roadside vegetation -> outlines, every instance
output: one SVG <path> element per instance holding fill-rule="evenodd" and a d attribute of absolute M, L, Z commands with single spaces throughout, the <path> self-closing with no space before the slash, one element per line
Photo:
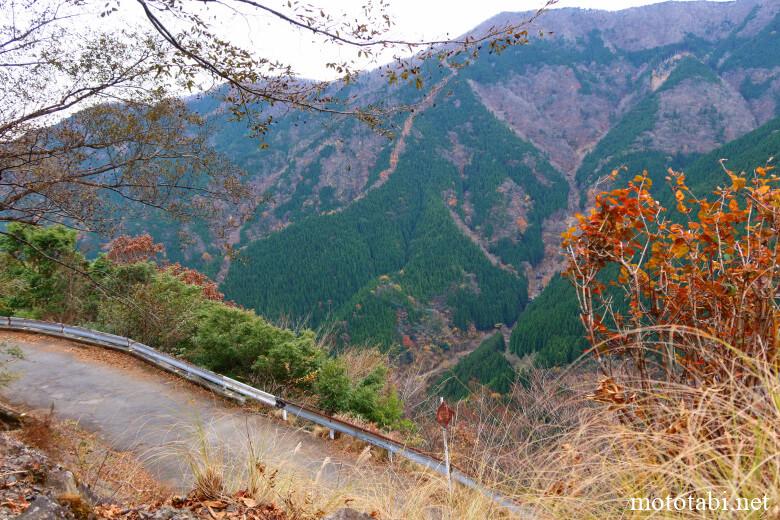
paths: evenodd
<path fill-rule="evenodd" d="M 651 192 L 650 177 L 640 174 L 624 186 L 598 195 L 593 211 L 579 217 L 578 224 L 563 236 L 570 261 L 566 276 L 574 283 L 588 344 L 587 352 L 567 369 L 533 370 L 505 396 L 478 391 L 459 407 L 458 425 L 453 431 L 454 462 L 554 518 L 645 518 L 649 514 L 662 518 L 774 518 L 780 511 L 780 460 L 780 385 L 778 377 L 778 322 L 780 314 L 776 299 L 779 265 L 780 191 L 770 163 L 747 174 L 724 169 L 720 186 L 708 197 L 689 189 L 685 174 L 669 170 L 667 181 L 673 194 L 674 207 L 665 209 Z M 666 496 L 694 506 L 668 510 L 631 510 L 631 499 L 666 500 Z M 767 504 L 766 508 L 735 511 L 739 503 Z M 712 496 L 719 500 L 719 509 L 703 504 Z"/>
<path fill-rule="evenodd" d="M 665 209 L 651 191 L 653 181 L 645 174 L 597 197 L 594 209 L 563 235 L 570 262 L 565 275 L 574 285 L 588 348 L 583 357 L 566 369 L 529 368 L 502 396 L 486 372 L 485 385 L 460 402 L 450 436 L 453 463 L 493 488 L 553 518 L 645 517 L 648 511 L 631 511 L 630 499 L 692 497 L 693 509 L 658 512 L 658 517 L 699 518 L 698 499 L 713 496 L 737 505 L 739 499 L 768 504 L 768 510 L 745 511 L 740 517 L 760 519 L 778 512 L 780 482 L 780 404 L 777 278 L 780 273 L 777 233 L 780 228 L 780 191 L 771 164 L 746 174 L 724 169 L 721 186 L 708 198 L 693 192 L 683 173 L 670 171 L 667 179 L 675 204 Z M 133 337 L 203 365 L 254 382 L 272 382 L 279 391 L 310 398 L 327 411 L 351 414 L 384 427 L 399 427 L 404 409 L 379 353 L 329 356 L 311 331 L 281 328 L 247 311 L 223 302 L 215 285 L 200 274 L 160 260 L 163 250 L 148 237 L 121 238 L 94 260 L 86 260 L 76 249 L 76 233 L 59 227 L 41 228 L 12 224 L 7 231 L 16 237 L 1 242 L 3 287 L 15 288 L 2 294 L 2 312 L 77 323 Z M 376 493 L 355 503 L 387 514 L 387 518 L 425 518 L 433 509 L 457 516 L 491 509 L 491 518 L 503 515 L 481 495 L 459 489 L 450 497 L 444 479 L 422 473 L 412 481 L 413 468 L 398 468 L 411 487 L 400 490 L 378 481 L 363 483 Z M 429 451 L 440 452 L 440 431 L 431 418 L 435 399 L 414 391 L 406 407 Z M 204 472 L 199 485 L 212 485 L 212 500 L 225 502 L 246 486 L 212 479 L 227 470 L 207 454 L 193 454 L 193 470 Z M 506 350 L 502 335 L 496 334 L 477 350 L 492 357 Z M 313 504 L 344 500 L 344 490 L 323 491 Z M 707 510 L 708 518 L 733 518 L 733 510 Z M 289 498 L 299 491 L 299 485 L 283 484 Z M 386 493 L 406 496 L 403 508 Z M 61 265 L 64 259 L 84 272 Z"/>
<path fill-rule="evenodd" d="M 473 32 L 465 39 L 430 42 L 389 40 L 392 21 L 382 0 L 354 20 L 292 1 L 281 12 L 254 1 L 137 0 L 144 22 L 113 34 L 68 21 L 100 5 L 87 1 L 1 2 L 0 53 L 0 314 L 72 324 L 130 337 L 174 356 L 367 427 L 402 434 L 419 449 L 439 455 L 446 448 L 455 467 L 543 518 L 780 518 L 780 185 L 772 159 L 758 167 L 757 161 L 780 153 L 780 104 L 776 76 L 780 14 L 754 32 L 757 7 L 724 38 L 672 37 L 674 29 L 645 44 L 610 27 L 558 46 L 551 37 L 520 53 L 541 10 L 518 23 Z M 53 407 L 48 417 L 29 420 L 17 434 L 0 434 L 0 505 L 18 514 L 31 505 L 16 483 L 37 487 L 46 462 L 28 446 L 70 458 L 81 483 L 97 487 L 102 478 L 145 492 L 128 497 L 145 503 L 137 517 L 58 496 L 83 518 L 145 518 L 155 501 L 213 518 L 315 519 L 350 503 L 378 518 L 418 519 L 501 518 L 510 514 L 480 491 L 451 486 L 445 479 L 351 439 L 333 439 L 332 448 L 354 451 L 359 474 L 344 487 L 327 482 L 329 458 L 313 478 L 299 478 L 265 461 L 250 439 L 237 461 L 223 456 L 224 441 L 201 424 L 195 450 L 173 455 L 189 463 L 190 495 L 173 499 L 155 485 L 139 488 L 129 474 L 142 468 L 69 425 L 56 424 Z M 232 20 L 219 15 L 217 4 L 265 14 L 285 28 L 359 55 L 326 66 L 338 75 L 334 82 L 305 82 L 292 67 L 219 36 Z M 353 171 L 344 191 L 331 182 L 340 172 L 344 142 L 363 142 L 361 129 L 393 140 L 402 120 L 409 140 L 382 151 L 362 182 Z M 551 256 L 555 225 L 575 204 L 591 207 L 562 238 L 569 266 L 530 302 L 526 275 Z M 541 125 L 539 133 L 513 130 L 497 97 L 509 99 L 523 117 L 533 116 L 533 96 L 550 101 L 538 120 L 556 118 L 561 127 Z M 558 133 L 583 119 L 571 142 L 573 185 L 554 167 Z M 244 136 L 280 157 L 278 179 L 258 175 L 257 158 L 238 144 Z M 364 61 L 396 48 L 418 53 L 358 77 Z M 17 349 L 0 342 L 0 388 L 12 382 Z M 445 432 L 434 418 L 440 395 L 452 401 L 455 419 Z M 198 241 L 187 267 L 174 261 L 173 244 Z M 323 138 L 299 129 L 307 120 L 340 125 Z M 107 2 L 99 14 L 124 26 L 123 12 Z M 30 464 L 12 468 L 5 453 L 22 454 Z M 400 86 L 397 95 L 367 88 L 373 83 Z M 243 224 L 269 218 L 271 234 Z M 387 353 L 406 358 L 402 370 L 393 370 Z M 221 287 L 193 266 L 223 277 Z M 677 112 L 702 96 L 697 112 Z M 441 89 L 422 110 L 427 88 Z M 553 103 L 576 94 L 589 102 Z M 95 255 L 101 237 L 115 237 Z M 438 361 L 456 355 L 446 372 Z M 220 141 L 210 129 L 226 124 Z M 126 227 L 142 235 L 116 237 Z M 540 65 L 539 80 L 523 82 Z M 312 144 L 298 149 L 280 141 Z M 282 203 L 262 208 L 275 195 Z"/>
<path fill-rule="evenodd" d="M 345 365 L 346 354 L 331 356 L 312 330 L 278 326 L 253 313 L 225 301 L 214 283 L 197 271 L 163 261 L 164 249 L 148 236 L 116 238 L 96 259 L 89 260 L 77 250 L 77 233 L 62 226 L 40 227 L 12 223 L 0 238 L 0 314 L 42 319 L 79 325 L 128 337 L 221 373 L 286 396 L 306 400 L 333 413 L 352 414 L 381 428 L 401 428 L 410 426 L 402 420 L 403 405 L 388 378 L 387 357 L 373 356 L 371 365 L 358 375 Z"/>

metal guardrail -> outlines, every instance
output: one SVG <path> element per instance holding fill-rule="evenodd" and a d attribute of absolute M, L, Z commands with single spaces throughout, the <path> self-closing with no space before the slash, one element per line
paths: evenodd
<path fill-rule="evenodd" d="M 421 465 L 446 476 L 445 463 L 440 459 L 387 437 L 314 410 L 305 406 L 293 403 L 246 384 L 202 368 L 160 352 L 151 347 L 134 341 L 128 338 L 75 326 L 17 317 L 0 317 L 0 329 L 34 332 L 76 340 L 128 353 L 165 371 L 173 373 L 230 398 L 244 402 L 254 401 L 266 406 L 279 408 L 294 416 L 355 438 Z M 479 484 L 459 469 L 452 467 L 450 473 L 453 480 L 482 493 L 500 505 L 525 518 L 537 518 L 535 512 L 527 506 L 523 506 L 504 496 Z"/>

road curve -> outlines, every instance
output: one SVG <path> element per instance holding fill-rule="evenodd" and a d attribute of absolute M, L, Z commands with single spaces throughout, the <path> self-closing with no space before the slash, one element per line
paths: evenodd
<path fill-rule="evenodd" d="M 25 358 L 13 362 L 10 369 L 18 378 L 0 392 L 9 403 L 46 411 L 53 405 L 57 418 L 78 421 L 81 427 L 98 434 L 116 449 L 134 452 L 156 478 L 177 489 L 186 490 L 192 479 L 186 453 L 198 450 L 204 438 L 216 454 L 238 473 L 247 464 L 249 439 L 253 450 L 264 463 L 306 476 L 320 475 L 320 481 L 338 487 L 351 487 L 365 479 L 365 469 L 352 466 L 353 457 L 337 449 L 329 442 L 276 420 L 243 409 L 181 379 L 153 368 L 130 356 L 62 339 L 26 333 L 0 332 L 0 342 L 20 348 Z"/>

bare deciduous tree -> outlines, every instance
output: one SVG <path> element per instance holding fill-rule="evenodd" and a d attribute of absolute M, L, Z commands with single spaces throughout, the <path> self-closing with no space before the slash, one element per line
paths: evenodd
<path fill-rule="evenodd" d="M 405 41 L 385 38 L 392 23 L 383 0 L 365 5 L 363 20 L 338 19 L 323 10 L 295 2 L 281 9 L 251 0 L 136 0 L 146 26 L 135 29 L 130 26 L 118 31 L 83 31 L 84 13 L 101 9 L 100 16 L 117 22 L 127 5 L 118 1 L 94 4 L 89 0 L 0 0 L 0 147 L 0 223 L 15 221 L 33 224 L 60 223 L 86 231 L 110 232 L 129 206 L 151 207 L 184 219 L 199 215 L 218 216 L 226 226 L 241 220 L 237 203 L 251 195 L 240 170 L 208 147 L 203 119 L 189 110 L 181 95 L 214 84 L 235 119 L 244 120 L 256 137 L 267 133 L 272 118 L 269 107 L 320 112 L 337 117 L 353 117 L 379 130 L 391 106 L 362 106 L 353 99 L 339 97 L 338 86 L 355 81 L 354 62 L 327 64 L 340 75 L 336 82 L 305 81 L 297 76 L 291 65 L 270 59 L 216 35 L 219 21 L 205 15 L 240 9 L 271 16 L 293 30 L 306 31 L 325 42 L 359 49 L 360 57 L 373 56 L 382 49 L 403 48 L 418 52 L 413 59 L 399 59 L 382 69 L 389 83 L 404 80 L 423 87 L 421 62 L 435 59 L 447 67 L 460 67 L 486 45 L 493 51 L 527 42 L 527 32 L 518 25 L 487 29 L 484 33 L 453 40 Z"/>

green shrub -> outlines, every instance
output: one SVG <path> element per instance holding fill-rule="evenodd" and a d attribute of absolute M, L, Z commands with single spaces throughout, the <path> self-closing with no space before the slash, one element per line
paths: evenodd
<path fill-rule="evenodd" d="M 276 337 L 274 333 L 275 327 L 252 312 L 215 302 L 206 302 L 198 310 L 198 325 L 191 339 L 191 350 L 184 352 L 184 356 L 196 363 L 218 372 L 238 376 L 245 376 L 259 357 L 267 353 Z"/>
<path fill-rule="evenodd" d="M 315 385 L 316 392 L 319 397 L 319 407 L 326 412 L 333 414 L 348 409 L 351 390 L 351 383 L 345 366 L 340 360 L 334 359 L 329 359 L 323 363 L 318 376 Z"/>
<path fill-rule="evenodd" d="M 0 235 L 0 279 L 4 284 L 0 292 L 0 309 L 5 314 L 15 314 L 38 318 L 46 318 L 58 321 L 68 318 L 79 312 L 81 298 L 66 298 L 65 294 L 81 295 L 84 291 L 85 280 L 65 265 L 70 265 L 77 269 L 84 269 L 87 260 L 76 250 L 76 232 L 61 226 L 39 227 L 10 222 L 4 235 Z"/>
<path fill-rule="evenodd" d="M 394 388 L 387 381 L 388 368 L 381 364 L 374 367 L 368 375 L 358 381 L 351 381 L 345 363 L 341 358 L 327 360 L 320 369 L 315 386 L 319 399 L 319 407 L 329 413 L 349 413 L 357 415 L 382 427 L 396 428 L 400 427 L 407 428 L 402 422 L 403 410 L 403 404 Z"/>
<path fill-rule="evenodd" d="M 96 304 L 96 321 L 103 330 L 120 335 L 131 337 L 137 341 L 154 346 L 159 349 L 168 352 L 178 353 L 189 340 L 196 328 L 198 316 L 197 311 L 203 301 L 200 288 L 185 283 L 167 273 L 154 271 L 149 265 L 140 265 L 134 274 L 146 273 L 149 277 L 147 283 L 116 284 L 123 289 L 116 292 L 121 297 L 101 298 Z M 121 273 L 129 271 L 124 266 L 116 270 Z"/>
<path fill-rule="evenodd" d="M 276 329 L 276 337 L 265 355 L 258 357 L 252 367 L 260 380 L 272 381 L 281 386 L 295 387 L 303 389 L 309 389 L 324 358 L 325 354 L 316 343 L 315 335 L 311 330 L 296 335 L 285 329 Z"/>

